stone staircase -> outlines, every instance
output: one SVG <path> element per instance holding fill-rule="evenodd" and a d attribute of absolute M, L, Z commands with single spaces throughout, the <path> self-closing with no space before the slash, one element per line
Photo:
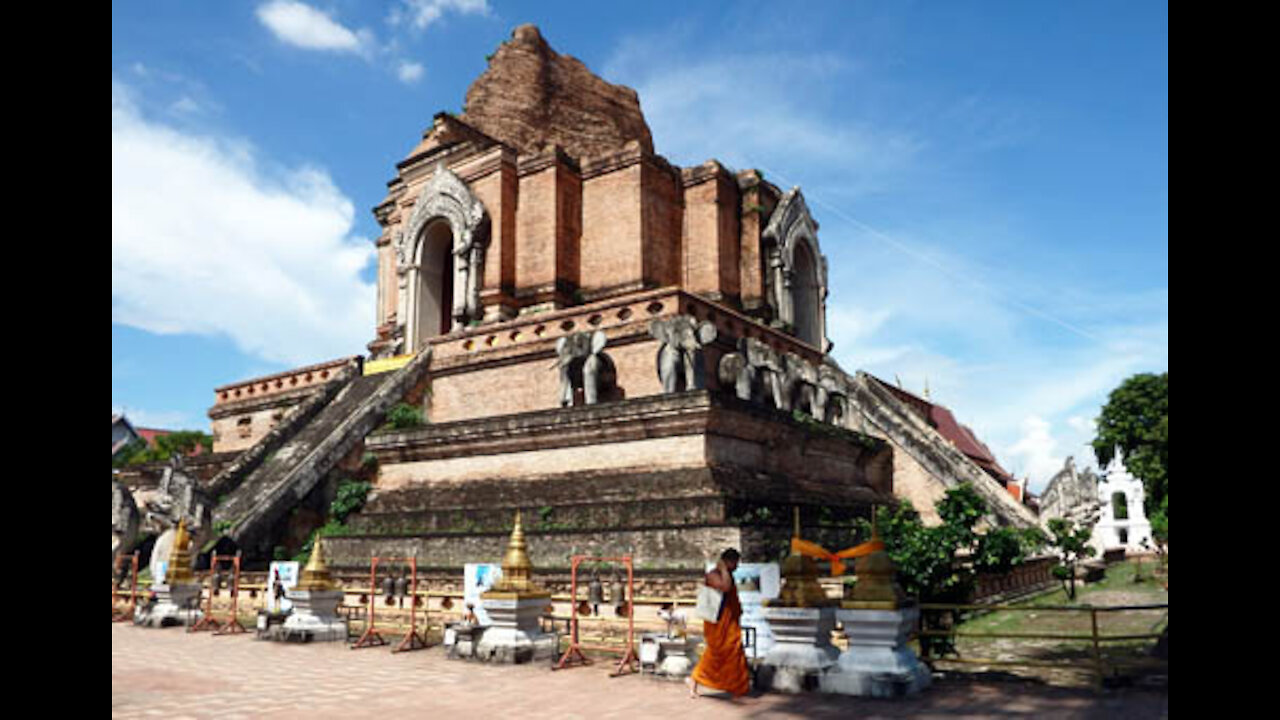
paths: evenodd
<path fill-rule="evenodd" d="M 310 413 L 307 421 L 293 424 L 285 437 L 267 437 L 249 451 L 262 459 L 233 483 L 229 477 L 223 486 L 229 489 L 213 512 L 213 525 L 242 548 L 251 548 L 268 538 L 273 527 L 308 495 L 334 466 L 384 421 L 387 412 L 407 394 L 424 376 L 430 360 L 430 351 L 423 351 L 405 366 L 394 372 L 368 376 L 354 374 L 344 382 L 335 383 L 335 390 Z"/>

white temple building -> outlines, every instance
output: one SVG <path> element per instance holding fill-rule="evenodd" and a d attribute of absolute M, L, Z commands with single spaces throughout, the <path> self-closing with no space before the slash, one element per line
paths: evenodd
<path fill-rule="evenodd" d="M 1133 477 L 1124 467 L 1122 454 L 1118 449 L 1112 461 L 1102 472 L 1102 477 L 1098 484 L 1098 499 L 1100 506 L 1100 517 L 1093 531 L 1091 542 L 1100 555 L 1105 550 L 1123 547 L 1130 552 L 1149 552 L 1155 546 L 1152 540 L 1151 525 L 1144 513 L 1144 487 L 1141 481 Z"/>

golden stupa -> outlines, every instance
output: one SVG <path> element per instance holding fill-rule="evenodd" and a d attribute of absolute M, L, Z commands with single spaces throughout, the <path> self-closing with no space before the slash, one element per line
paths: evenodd
<path fill-rule="evenodd" d="M 905 593 L 896 581 L 896 572 L 893 563 L 886 550 L 882 549 L 856 561 L 856 569 L 857 581 L 852 591 L 851 598 L 840 603 L 842 607 L 848 609 L 864 609 L 891 610 L 900 608 L 906 601 Z M 872 542 L 880 541 L 873 513 Z"/>
<path fill-rule="evenodd" d="M 325 563 L 322 549 L 323 545 L 322 538 L 317 537 L 310 557 L 306 566 L 301 573 L 295 590 L 307 592 L 334 590 L 336 586 Z"/>
<path fill-rule="evenodd" d="M 516 510 L 514 525 L 501 565 L 502 576 L 489 591 L 483 594 L 481 598 L 505 598 L 550 597 L 550 592 L 534 584 L 532 580 L 532 565 L 527 552 L 527 547 L 523 531 L 520 512 Z"/>
<path fill-rule="evenodd" d="M 816 563 L 813 559 L 794 551 L 782 562 L 781 571 L 782 581 L 779 597 L 766 603 L 772 607 L 791 607 L 810 608 L 834 605 L 836 601 L 828 597 L 818 581 L 819 571 Z M 800 525 L 798 508 L 794 508 L 794 538 L 800 538 Z"/>
<path fill-rule="evenodd" d="M 164 582 L 167 585 L 192 584 L 196 582 L 192 568 L 192 560 L 189 548 L 190 538 L 186 526 L 185 518 L 181 518 L 179 523 L 168 558 Z"/>

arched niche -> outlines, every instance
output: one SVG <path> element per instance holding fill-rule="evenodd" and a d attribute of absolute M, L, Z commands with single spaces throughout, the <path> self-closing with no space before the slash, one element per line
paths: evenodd
<path fill-rule="evenodd" d="M 414 319 L 419 346 L 422 340 L 449 332 L 453 324 L 453 286 L 454 278 L 453 247 L 454 243 L 452 229 L 446 220 L 438 218 L 425 226 L 418 244 L 418 256 L 415 260 L 419 270 L 417 274 L 417 313 Z"/>
<path fill-rule="evenodd" d="M 778 203 L 762 235 L 762 256 L 767 259 L 766 296 L 776 321 L 790 329 L 795 336 L 823 352 L 830 349 L 825 332 L 825 302 L 827 295 L 827 264 L 817 242 L 817 227 L 798 188 L 792 188 Z"/>
<path fill-rule="evenodd" d="M 818 276 L 818 265 L 807 243 L 802 243 L 796 246 L 792 286 L 793 324 L 795 335 L 803 341 L 820 349 L 823 349 L 822 324 L 822 302 L 819 295 L 820 287 Z"/>
<path fill-rule="evenodd" d="M 485 253 L 490 233 L 489 216 L 483 204 L 457 175 L 440 164 L 432 177 L 420 191 L 407 225 L 397 236 L 395 245 L 399 291 L 396 333 L 406 352 L 416 352 L 429 339 L 482 318 L 479 295 L 483 277 Z"/>

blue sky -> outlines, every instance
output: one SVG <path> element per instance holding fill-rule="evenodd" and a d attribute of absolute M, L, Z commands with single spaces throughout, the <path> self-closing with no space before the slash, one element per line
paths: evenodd
<path fill-rule="evenodd" d="M 460 112 L 467 88 L 514 26 L 533 21 L 557 51 L 577 57 L 605 79 L 637 88 L 659 152 L 681 166 L 716 158 L 735 168 L 759 168 L 777 185 L 805 189 L 830 266 L 829 328 L 839 362 L 921 391 L 925 385 L 988 443 L 1005 466 L 1040 488 L 1068 454 L 1092 464 L 1084 445 L 1107 393 L 1131 373 L 1168 370 L 1168 11 L 1165 3 L 891 2 L 790 3 L 516 3 L 493 0 L 272 2 L 112 4 L 112 406 L 142 425 L 206 429 L 215 385 L 363 351 L 374 332 L 373 205 L 436 111 Z"/>

